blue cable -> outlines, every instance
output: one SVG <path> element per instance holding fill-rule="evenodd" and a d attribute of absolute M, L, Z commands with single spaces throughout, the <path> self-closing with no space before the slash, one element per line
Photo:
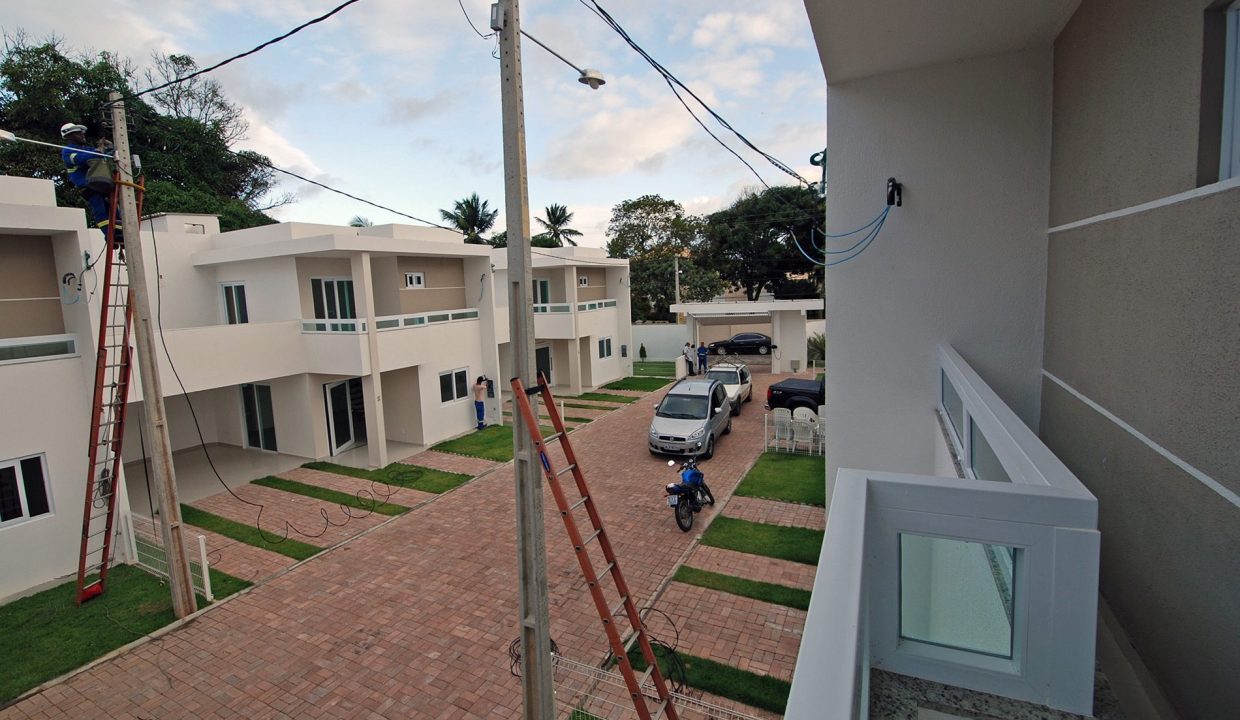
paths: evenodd
<path fill-rule="evenodd" d="M 866 236 L 849 248 L 844 250 L 825 250 L 825 254 L 830 255 L 835 255 L 848 254 L 860 246 L 866 243 L 869 238 L 877 233 L 885 222 L 887 215 L 890 211 L 890 207 L 886 207 L 876 219 L 878 223 Z"/>
<path fill-rule="evenodd" d="M 865 230 L 875 224 L 889 212 L 891 206 L 885 206 L 883 210 L 875 218 L 864 225 L 854 230 L 844 233 L 839 234 L 821 233 L 825 238 L 839 238 L 851 236 Z"/>
<path fill-rule="evenodd" d="M 872 242 L 878 235 L 886 219 L 875 227 L 875 231 L 870 234 L 867 241 L 855 254 L 840 260 L 826 263 L 824 267 L 832 267 L 840 265 L 861 255 L 869 247 Z"/>

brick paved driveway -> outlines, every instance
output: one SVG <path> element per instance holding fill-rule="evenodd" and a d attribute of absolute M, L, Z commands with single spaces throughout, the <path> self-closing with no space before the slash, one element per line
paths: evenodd
<path fill-rule="evenodd" d="M 516 636 L 517 605 L 512 465 L 508 465 L 213 609 L 183 627 L 103 663 L 1 712 L 0 718 L 91 717 L 128 718 L 481 718 L 519 717 L 521 703 L 519 682 L 508 674 L 507 644 Z M 572 436 L 630 585 L 641 604 L 652 596 L 714 511 L 706 509 L 691 534 L 679 532 L 664 502 L 660 487 L 674 477 L 664 460 L 648 456 L 644 440 L 653 405 L 649 399 L 634 403 L 575 431 Z M 601 658 L 607 646 L 557 513 L 548 512 L 546 523 L 553 636 L 565 654 L 590 663 Z M 701 464 L 718 499 L 727 497 L 761 450 L 762 405 L 754 401 L 735 419 L 733 433 L 718 445 L 716 458 Z M 755 397 L 763 397 L 770 376 L 756 376 Z"/>

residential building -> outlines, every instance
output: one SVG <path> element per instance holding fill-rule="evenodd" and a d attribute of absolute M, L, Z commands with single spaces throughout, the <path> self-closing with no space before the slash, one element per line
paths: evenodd
<path fill-rule="evenodd" d="M 1185 718 L 1231 718 L 1240 704 L 1240 687 L 1228 678 L 1240 661 L 1240 411 L 1240 242 L 1239 8 L 1233 2 L 1081 0 L 1016 3 L 806 0 L 827 83 L 830 166 L 828 232 L 861 226 L 883 208 L 888 177 L 903 183 L 903 203 L 861 257 L 827 271 L 828 488 L 833 490 L 823 554 L 789 705 L 789 717 L 862 717 L 891 682 L 917 689 L 936 682 L 1087 715 L 1092 709 L 1095 655 L 1122 705 Z"/>
<path fill-rule="evenodd" d="M 420 448 L 473 430 L 476 422 L 471 388 L 479 375 L 494 381 L 494 396 L 487 400 L 487 422 L 503 424 L 502 399 L 509 375 L 508 314 L 503 251 L 462 243 L 458 234 L 434 228 L 391 225 L 357 228 L 287 222 L 222 233 L 214 215 L 162 214 L 145 219 L 141 236 L 158 331 L 157 351 L 173 452 L 217 444 L 244 452 L 324 459 L 350 452 L 352 461 L 379 468 Z M 8 509 L 0 530 L 0 599 L 76 569 L 98 315 L 96 271 L 84 272 L 84 252 L 96 258 L 103 244 L 97 231 L 87 231 L 82 211 L 55 207 L 50 182 L 0 177 L 5 200 L 0 209 L 0 385 L 8 399 L 0 436 L 0 490 L 17 489 L 22 511 Z M 607 259 L 600 249 L 541 250 L 535 265 L 537 354 L 556 384 L 580 392 L 631 372 L 627 261 Z M 123 458 L 131 468 L 143 460 L 142 388 L 135 378 L 130 391 Z M 186 501 L 221 490 L 214 480 L 177 478 Z M 34 491 L 40 471 L 48 492 L 45 513 Z M 130 488 L 135 508 L 147 509 L 145 491 Z"/>

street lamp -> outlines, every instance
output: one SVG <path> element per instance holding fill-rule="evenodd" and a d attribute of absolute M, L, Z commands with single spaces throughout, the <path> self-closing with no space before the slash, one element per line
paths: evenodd
<path fill-rule="evenodd" d="M 513 372 L 528 388 L 537 384 L 534 351 L 534 321 L 531 300 L 532 273 L 521 68 L 519 0 L 501 0 L 491 6 L 490 27 L 500 36 L 502 118 L 504 157 L 510 339 Z M 534 460 L 529 432 L 521 413 L 513 413 L 513 436 L 518 556 L 520 647 L 525 720 L 540 720 L 556 717 L 552 672 L 542 493 L 540 465 Z M 597 70 L 579 68 L 526 32 L 526 36 L 579 73 L 579 81 L 595 90 L 606 81 Z"/>

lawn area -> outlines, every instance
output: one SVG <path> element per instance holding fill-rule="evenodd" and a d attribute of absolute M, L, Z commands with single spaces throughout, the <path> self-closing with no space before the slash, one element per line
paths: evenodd
<path fill-rule="evenodd" d="M 671 382 L 671 378 L 655 377 L 643 377 L 631 376 L 603 385 L 604 389 L 617 390 L 641 391 L 648 392 L 661 388 Z"/>
<path fill-rule="evenodd" d="M 410 507 L 386 502 L 378 502 L 374 499 L 312 485 L 274 476 L 267 476 L 252 481 L 252 484 L 318 499 L 348 507 L 390 516 L 398 515 L 408 511 Z"/>
<path fill-rule="evenodd" d="M 746 553 L 771 557 L 812 565 L 817 565 L 824 532 L 805 528 L 779 526 L 720 516 L 715 518 L 701 540 L 703 544 Z"/>
<path fill-rule="evenodd" d="M 686 566 L 681 566 L 677 571 L 673 579 L 680 582 L 712 589 L 754 599 L 804 610 L 808 610 L 811 592 L 776 584 L 750 580 L 712 572 Z"/>
<path fill-rule="evenodd" d="M 455 439 L 442 442 L 432 446 L 433 450 L 483 458 L 505 463 L 512 459 L 512 424 L 501 426 L 489 426 L 485 429 Z M 544 437 L 555 431 L 549 427 L 540 427 Z"/>
<path fill-rule="evenodd" d="M 798 455 L 788 453 L 766 452 L 761 456 L 736 489 L 735 495 L 767 499 L 825 507 L 825 457 Z"/>
<path fill-rule="evenodd" d="M 287 556 L 296 560 L 303 560 L 320 552 L 323 548 L 291 538 L 281 540 L 283 533 L 261 532 L 258 528 L 247 525 L 186 505 L 182 503 L 182 520 L 186 523 L 202 528 L 244 543 Z"/>
<path fill-rule="evenodd" d="M 568 397 L 575 397 L 576 399 L 600 402 L 621 403 L 631 403 L 639 399 L 637 396 L 618 395 L 605 393 L 592 392 L 588 392 L 577 396 L 565 396 Z"/>
<path fill-rule="evenodd" d="M 472 479 L 470 475 L 411 465 L 399 462 L 392 463 L 382 469 L 374 470 L 360 469 L 327 462 L 311 462 L 303 464 L 305 468 L 355 477 L 389 485 L 407 488 L 437 494 L 442 493 L 457 487 Z"/>
<path fill-rule="evenodd" d="M 637 376 L 650 376 L 670 378 L 675 378 L 675 361 L 635 361 L 633 373 Z"/>
<path fill-rule="evenodd" d="M 687 685 L 755 707 L 779 713 L 784 713 L 791 684 L 775 677 L 762 675 L 738 669 L 715 661 L 678 651 L 678 655 L 685 667 L 685 681 Z M 629 653 L 630 664 L 640 672 L 647 666 L 639 648 L 635 646 Z M 654 651 L 661 671 L 666 677 L 668 673 L 668 661 L 661 647 L 656 647 Z"/>
<path fill-rule="evenodd" d="M 0 668 L 0 705 L 31 688 L 65 673 L 172 622 L 175 618 L 167 585 L 163 580 L 134 566 L 117 564 L 109 573 L 106 594 L 79 607 L 74 603 L 75 580 L 0 607 Z M 219 599 L 250 585 L 246 582 L 212 570 L 213 591 Z M 197 604 L 202 608 L 207 603 L 200 597 Z"/>

